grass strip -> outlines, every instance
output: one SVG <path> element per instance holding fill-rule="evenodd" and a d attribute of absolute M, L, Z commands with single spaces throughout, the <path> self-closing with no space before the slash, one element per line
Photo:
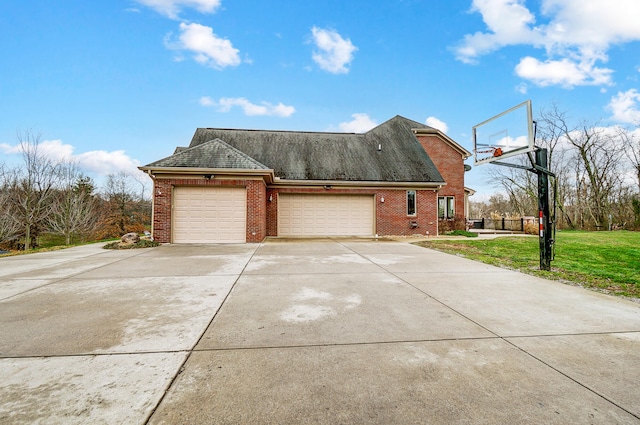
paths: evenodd
<path fill-rule="evenodd" d="M 551 264 L 551 271 L 539 271 L 539 242 L 537 237 L 501 237 L 493 239 L 457 240 L 440 240 L 417 242 L 417 245 L 453 254 L 500 267 L 511 269 L 549 279 L 561 281 L 611 294 L 640 299 L 640 232 L 620 231 L 604 232 L 561 231 L 556 234 L 555 259 Z"/>

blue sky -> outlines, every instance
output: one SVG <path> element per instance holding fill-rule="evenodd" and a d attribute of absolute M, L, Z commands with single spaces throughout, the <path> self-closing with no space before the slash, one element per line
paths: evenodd
<path fill-rule="evenodd" d="M 470 151 L 472 126 L 529 98 L 535 112 L 555 102 L 577 120 L 601 121 L 604 125 L 631 125 L 640 122 L 640 5 L 637 0 L 482 0 L 294 1 L 262 2 L 243 0 L 24 0 L 0 2 L 0 162 L 15 162 L 16 133 L 28 129 L 41 134 L 41 146 L 50 156 L 74 158 L 94 179 L 121 170 L 129 171 L 171 154 L 176 146 L 187 146 L 196 127 L 362 132 L 398 114 L 439 128 Z M 494 192 L 480 165 L 468 173 L 466 183 L 482 196 Z"/>

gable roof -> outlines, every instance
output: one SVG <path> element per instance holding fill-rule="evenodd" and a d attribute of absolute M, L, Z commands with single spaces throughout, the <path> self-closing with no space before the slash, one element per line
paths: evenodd
<path fill-rule="evenodd" d="M 473 154 L 467 150 L 444 133 L 437 129 L 425 126 L 427 128 L 416 128 L 413 130 L 415 134 L 420 135 L 434 135 L 438 137 L 456 151 L 461 154 L 464 159 L 468 159 Z"/>
<path fill-rule="evenodd" d="M 400 116 L 397 116 L 363 134 L 345 133 L 198 128 L 188 148 L 177 148 L 173 155 L 140 168 L 151 171 L 161 168 L 175 168 L 273 170 L 274 176 L 284 180 L 305 180 L 359 182 L 379 182 L 444 183 L 444 180 L 414 134 L 415 129 L 435 130 L 428 126 Z"/>
<path fill-rule="evenodd" d="M 203 169 L 209 168 L 216 169 L 269 170 L 268 167 L 219 139 L 215 139 L 187 148 L 177 148 L 175 153 L 171 156 L 150 164 L 146 167 L 183 167 Z"/>

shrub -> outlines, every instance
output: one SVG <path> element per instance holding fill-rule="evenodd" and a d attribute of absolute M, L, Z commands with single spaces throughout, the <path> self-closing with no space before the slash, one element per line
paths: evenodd
<path fill-rule="evenodd" d="M 466 230 L 466 219 L 456 216 L 455 218 L 451 219 L 439 219 L 438 224 L 440 233 L 445 234 L 452 231 L 459 230 Z"/>
<path fill-rule="evenodd" d="M 105 249 L 132 249 L 143 248 L 156 247 L 160 245 L 158 242 L 146 239 L 141 239 L 139 242 L 131 244 L 124 244 L 119 241 L 112 242 L 107 244 L 102 247 Z"/>
<path fill-rule="evenodd" d="M 526 222 L 524 225 L 524 232 L 527 234 L 534 235 L 538 235 L 539 233 L 539 224 L 536 220 L 536 222 Z"/>

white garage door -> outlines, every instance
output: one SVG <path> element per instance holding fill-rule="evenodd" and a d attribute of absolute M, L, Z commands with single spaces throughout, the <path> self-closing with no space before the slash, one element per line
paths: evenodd
<path fill-rule="evenodd" d="M 246 243 L 246 188 L 215 187 L 175 187 L 173 194 L 173 243 Z"/>
<path fill-rule="evenodd" d="M 278 203 L 278 236 L 370 236 L 374 234 L 374 195 L 325 195 L 279 194 Z"/>

